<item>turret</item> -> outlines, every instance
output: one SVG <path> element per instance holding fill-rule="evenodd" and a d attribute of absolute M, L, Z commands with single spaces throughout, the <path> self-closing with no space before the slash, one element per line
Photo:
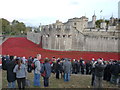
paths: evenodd
<path fill-rule="evenodd" d="M 94 15 L 92 17 L 92 21 L 96 22 L 96 16 L 94 11 Z"/>
<path fill-rule="evenodd" d="M 95 24 L 96 20 L 96 16 L 94 11 L 94 15 L 92 17 L 92 27 L 95 28 L 96 26 Z"/>

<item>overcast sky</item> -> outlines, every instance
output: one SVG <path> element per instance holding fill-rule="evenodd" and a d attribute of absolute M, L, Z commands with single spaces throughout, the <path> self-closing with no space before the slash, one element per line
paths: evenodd
<path fill-rule="evenodd" d="M 95 13 L 97 17 L 97 19 L 100 19 L 100 17 L 107 19 L 109 19 L 112 15 L 117 18 L 118 16 L 118 1 L 120 1 L 120 0 L 0 0 L 0 18 L 4 18 L 9 20 L 10 21 L 14 20 L 15 19 L 23 22 L 27 24 L 28 25 L 35 26 L 39 26 L 40 22 L 42 25 L 54 23 L 57 20 L 61 20 L 59 21 L 65 22 L 70 18 L 85 16 L 89 18 L 90 21 L 95 10 Z M 103 11 L 100 13 L 101 9 Z"/>

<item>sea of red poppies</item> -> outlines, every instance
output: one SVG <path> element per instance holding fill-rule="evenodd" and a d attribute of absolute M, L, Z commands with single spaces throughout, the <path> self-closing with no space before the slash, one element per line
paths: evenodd
<path fill-rule="evenodd" d="M 110 52 L 95 52 L 79 51 L 61 51 L 47 50 L 40 48 L 40 45 L 35 44 L 32 42 L 28 40 L 26 39 L 28 38 L 22 37 L 12 37 L 14 38 L 9 38 L 1 45 L 0 46 L 0 50 L 2 50 L 2 52 L 0 52 L 0 54 L 5 55 L 7 54 L 12 55 L 21 56 L 19 57 L 25 56 L 27 59 L 30 55 L 31 56 L 35 57 L 37 53 L 38 54 L 41 54 L 42 56 L 42 58 L 49 57 L 47 58 L 52 58 L 54 56 L 57 58 L 65 58 L 78 59 L 83 58 L 85 60 L 91 60 L 93 58 L 97 59 L 99 58 L 103 58 L 104 60 L 108 60 L 112 59 L 116 60 L 120 60 L 120 56 L 119 58 L 120 53 Z"/>

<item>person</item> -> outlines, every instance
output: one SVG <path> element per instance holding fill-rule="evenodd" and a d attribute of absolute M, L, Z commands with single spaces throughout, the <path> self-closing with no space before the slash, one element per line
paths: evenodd
<path fill-rule="evenodd" d="M 81 61 L 81 74 L 84 74 L 85 70 L 85 61 L 83 61 L 85 60 Z"/>
<path fill-rule="evenodd" d="M 7 70 L 6 64 L 8 60 L 9 61 L 10 60 L 9 55 L 3 55 L 2 60 L 2 68 L 3 70 Z"/>
<path fill-rule="evenodd" d="M 91 61 L 92 66 L 91 69 L 92 76 L 91 85 L 92 87 L 94 85 L 95 75 L 95 65 L 96 61 Z"/>
<path fill-rule="evenodd" d="M 10 56 L 10 60 L 7 61 L 6 66 L 7 74 L 8 88 L 15 88 L 16 86 L 16 81 L 15 83 L 16 79 L 16 75 L 13 71 L 14 68 L 16 64 L 16 59 L 15 61 L 14 56 Z"/>
<path fill-rule="evenodd" d="M 72 65 L 72 74 L 76 73 L 75 72 L 75 59 L 73 59 L 71 63 Z"/>
<path fill-rule="evenodd" d="M 118 81 L 119 77 L 120 69 L 120 66 L 117 61 L 114 61 L 113 64 L 110 69 L 111 75 L 111 83 L 116 84 L 114 85 L 118 85 L 119 81 L 118 83 L 119 79 Z"/>
<path fill-rule="evenodd" d="M 56 79 L 59 79 L 59 75 L 62 69 L 62 65 L 60 63 L 60 59 L 58 59 L 55 67 L 56 77 Z"/>
<path fill-rule="evenodd" d="M 104 70 L 104 76 L 103 80 L 110 81 L 111 77 L 111 74 L 110 69 L 112 65 L 111 62 L 107 62 L 107 64 Z"/>
<path fill-rule="evenodd" d="M 71 69 L 71 62 L 67 59 L 69 58 L 65 58 L 65 62 L 63 64 L 64 77 L 64 81 L 66 82 L 70 81 L 70 77 Z"/>
<path fill-rule="evenodd" d="M 48 87 L 49 85 L 49 78 L 51 74 L 51 64 L 50 66 L 49 60 L 50 59 L 46 58 L 43 65 L 41 69 L 41 72 L 42 74 L 45 70 L 46 74 L 44 78 L 43 76 L 44 80 L 44 87 Z"/>
<path fill-rule="evenodd" d="M 35 57 L 33 63 L 35 63 L 34 78 L 34 86 L 38 86 L 39 88 L 40 84 L 40 75 L 41 65 L 39 60 L 41 59 L 41 54 L 37 54 L 37 57 Z"/>
<path fill-rule="evenodd" d="M 90 71 L 91 65 L 89 60 L 86 64 L 86 75 L 90 74 Z"/>
<path fill-rule="evenodd" d="M 102 88 L 102 82 L 104 69 L 105 67 L 102 60 L 100 59 L 98 59 L 97 63 L 95 65 L 95 74 L 94 87 L 97 88 Z"/>
<path fill-rule="evenodd" d="M 31 67 L 32 61 L 33 61 L 31 55 L 28 60 L 28 64 L 26 65 L 28 65 L 27 70 L 30 74 L 32 71 L 32 65 Z"/>
<path fill-rule="evenodd" d="M 52 60 L 51 68 L 52 70 L 50 71 L 54 74 L 55 74 L 55 70 L 56 64 L 56 60 L 54 60 L 53 62 Z"/>
<path fill-rule="evenodd" d="M 17 63 L 17 64 L 13 70 L 14 73 L 16 73 L 17 82 L 19 90 L 20 89 L 25 89 L 25 84 L 26 80 L 27 72 L 25 64 L 23 64 L 21 59 L 16 59 Z"/>
<path fill-rule="evenodd" d="M 27 68 L 27 62 L 26 64 L 27 60 L 24 55 L 22 58 L 23 65 L 24 64 L 25 64 Z"/>

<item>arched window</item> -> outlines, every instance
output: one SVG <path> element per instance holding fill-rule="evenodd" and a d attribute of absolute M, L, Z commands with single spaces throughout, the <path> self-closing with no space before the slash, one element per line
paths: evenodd
<path fill-rule="evenodd" d="M 65 35 L 63 35 L 63 38 L 67 36 Z"/>
<path fill-rule="evenodd" d="M 60 35 L 56 35 L 56 37 L 60 37 Z"/>
<path fill-rule="evenodd" d="M 115 38 L 116 41 L 118 38 Z"/>

